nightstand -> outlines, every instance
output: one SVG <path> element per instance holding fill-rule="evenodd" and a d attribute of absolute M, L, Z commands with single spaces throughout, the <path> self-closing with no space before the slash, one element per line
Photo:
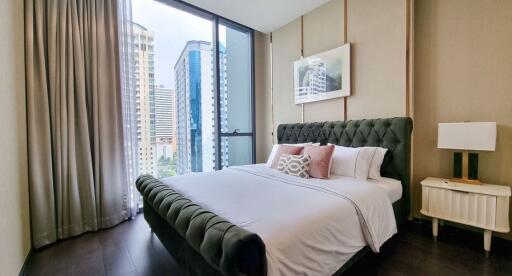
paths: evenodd
<path fill-rule="evenodd" d="M 435 240 L 437 240 L 439 220 L 444 220 L 476 227 L 484 230 L 484 249 L 487 256 L 491 247 L 492 231 L 506 233 L 510 231 L 509 222 L 509 202 L 511 194 L 511 188 L 507 186 L 485 184 L 475 185 L 451 182 L 447 179 L 429 177 L 421 182 L 422 188 L 422 207 L 420 212 L 425 215 L 433 218 L 432 225 L 432 232 Z"/>

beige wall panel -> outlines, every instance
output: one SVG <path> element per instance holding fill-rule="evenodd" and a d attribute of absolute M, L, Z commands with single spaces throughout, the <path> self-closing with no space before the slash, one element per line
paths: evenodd
<path fill-rule="evenodd" d="M 296 19 L 273 33 L 273 95 L 274 103 L 273 110 L 274 114 L 275 128 L 282 123 L 296 123 L 301 121 L 301 106 L 294 104 L 293 83 L 293 62 L 300 59 L 300 37 L 301 33 L 300 26 L 300 19 Z"/>
<path fill-rule="evenodd" d="M 304 56 L 308 56 L 335 48 L 343 45 L 344 27 L 344 0 L 333 0 L 303 16 L 304 18 Z M 344 113 L 343 98 L 339 98 L 329 100 L 305 104 L 305 122 L 331 121 L 334 120 L 343 120 Z"/>
<path fill-rule="evenodd" d="M 483 152 L 479 154 L 479 176 L 482 181 L 504 185 L 512 185 L 512 50 L 512 1 L 504 0 L 417 0 L 415 4 L 415 98 L 414 102 L 415 118 L 415 130 L 413 214 L 418 217 L 421 197 L 419 183 L 426 176 L 439 176 L 450 177 L 452 173 L 452 151 L 436 149 L 438 122 L 475 121 L 496 121 L 498 125 L 497 152 Z M 512 233 L 503 236 L 512 239 Z"/>
<path fill-rule="evenodd" d="M 406 0 L 390 0 L 386 1 L 374 0 L 348 0 L 347 10 L 348 14 L 347 29 L 348 42 L 352 43 L 352 53 L 351 57 L 352 71 L 352 94 L 348 99 L 348 119 L 378 118 L 400 116 L 405 116 L 406 99 L 405 95 L 406 59 Z"/>
<path fill-rule="evenodd" d="M 270 35 L 255 31 L 254 41 L 255 49 L 255 111 L 257 116 L 256 119 L 256 159 L 257 163 L 265 162 L 270 152 L 273 143 L 272 140 L 272 118 L 271 101 L 270 80 L 271 76 L 270 63 Z"/>
<path fill-rule="evenodd" d="M 0 138 L 0 151 L 3 155 L 0 159 L 0 173 L 2 180 L 0 187 L 0 275 L 18 275 L 30 248 L 27 161 L 26 135 L 24 55 L 24 28 L 23 1 L 15 0 L 3 1 L 0 11 L 0 32 L 2 36 L 0 43 L 0 75 L 2 79 L 0 83 Z"/>

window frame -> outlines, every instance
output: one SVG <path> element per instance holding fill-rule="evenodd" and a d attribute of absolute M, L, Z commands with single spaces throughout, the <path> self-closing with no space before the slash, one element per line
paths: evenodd
<path fill-rule="evenodd" d="M 255 98 L 255 61 L 254 38 L 254 30 L 251 28 L 218 15 L 181 0 L 155 0 L 170 6 L 211 21 L 213 30 L 212 40 L 215 42 L 214 53 L 215 68 L 214 77 L 214 93 L 216 98 L 215 103 L 215 114 L 216 118 L 215 122 L 216 133 L 215 137 L 216 141 L 215 166 L 216 171 L 222 169 L 221 150 L 221 137 L 251 137 L 252 141 L 252 164 L 256 163 L 256 133 Z M 220 24 L 248 34 L 250 41 L 251 78 L 250 82 L 251 114 L 251 132 L 231 133 L 222 133 L 219 121 L 221 116 L 220 105 L 220 86 L 219 39 L 219 26 Z"/>

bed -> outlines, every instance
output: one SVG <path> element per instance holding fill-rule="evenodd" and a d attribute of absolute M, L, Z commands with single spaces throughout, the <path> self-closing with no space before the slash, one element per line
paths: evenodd
<path fill-rule="evenodd" d="M 377 181 L 360 181 L 353 178 L 337 176 L 328 180 L 314 179 L 305 180 L 280 173 L 261 164 L 233 167 L 212 173 L 196 173 L 158 180 L 148 175 L 140 176 L 136 184 L 144 199 L 144 216 L 153 231 L 189 275 L 319 275 L 340 274 L 370 250 L 378 252 L 381 245 L 397 231 L 396 225 L 404 222 L 409 214 L 410 135 L 412 130 L 412 121 L 409 117 L 365 120 L 279 125 L 277 132 L 278 143 L 289 144 L 311 142 L 324 144 L 329 143 L 350 147 L 377 146 L 389 148 L 380 171 L 384 179 Z"/>

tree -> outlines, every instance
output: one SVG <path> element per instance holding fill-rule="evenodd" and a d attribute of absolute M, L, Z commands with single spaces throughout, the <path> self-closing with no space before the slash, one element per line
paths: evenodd
<path fill-rule="evenodd" d="M 177 161 L 176 163 L 175 153 L 172 160 L 169 156 L 167 158 L 162 155 L 158 160 L 157 166 L 158 170 L 158 177 L 164 177 L 175 176 L 176 174 L 176 167 Z"/>

